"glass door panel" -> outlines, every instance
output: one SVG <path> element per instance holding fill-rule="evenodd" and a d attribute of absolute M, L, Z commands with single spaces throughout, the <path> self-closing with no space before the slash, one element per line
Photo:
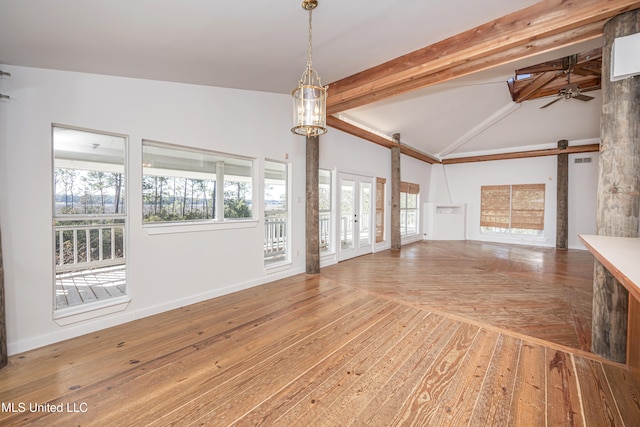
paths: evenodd
<path fill-rule="evenodd" d="M 360 181 L 359 206 L 359 216 L 358 220 L 359 230 L 359 246 L 371 245 L 371 234 L 370 230 L 371 222 L 371 214 L 372 182 L 366 182 Z"/>
<path fill-rule="evenodd" d="M 340 233 L 341 250 L 343 251 L 354 248 L 355 212 L 355 181 L 348 179 L 340 179 L 341 200 Z"/>

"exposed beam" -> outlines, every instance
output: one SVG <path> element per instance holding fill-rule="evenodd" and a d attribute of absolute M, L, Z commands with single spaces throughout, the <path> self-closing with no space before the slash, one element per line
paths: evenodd
<path fill-rule="evenodd" d="M 546 0 L 498 19 L 341 80 L 330 84 L 326 113 L 333 114 L 406 92 L 477 72 L 539 53 L 560 48 L 601 36 L 604 23 L 613 16 L 640 7 L 640 0 L 583 0 L 579 1 L 555 0 Z"/>
<path fill-rule="evenodd" d="M 326 121 L 328 126 L 340 130 L 344 132 L 377 144 L 389 148 L 397 145 L 397 143 L 393 141 L 359 127 L 333 116 L 328 115 Z"/>
<path fill-rule="evenodd" d="M 401 153 L 414 158 L 425 162 L 431 164 L 438 164 L 442 162 L 440 160 L 428 154 L 422 152 L 404 144 L 400 144 L 400 151 Z"/>
<path fill-rule="evenodd" d="M 510 102 L 477 125 L 444 149 L 437 156 L 441 158 L 446 156 L 468 142 L 476 136 L 483 132 L 502 120 L 521 106 L 521 104 Z"/>
<path fill-rule="evenodd" d="M 513 101 L 519 103 L 531 98 L 539 91 L 563 74 L 560 72 L 548 71 L 540 74 L 531 81 L 529 81 L 518 90 L 514 90 L 512 93 L 515 95 Z M 515 84 L 514 88 L 518 86 Z"/>
<path fill-rule="evenodd" d="M 377 144 L 389 148 L 400 146 L 400 153 L 407 155 L 430 164 L 440 163 L 440 160 L 428 154 L 422 152 L 409 146 L 390 140 L 352 124 L 333 116 L 327 116 L 327 125 L 344 132 Z"/>
<path fill-rule="evenodd" d="M 584 145 L 570 146 L 563 150 L 557 148 L 516 152 L 474 156 L 455 158 L 445 159 L 441 160 L 443 164 L 453 164 L 466 163 L 497 160 L 514 159 L 537 157 L 565 154 L 580 153 L 593 152 L 597 152 L 601 149 L 599 144 L 588 144 Z"/>

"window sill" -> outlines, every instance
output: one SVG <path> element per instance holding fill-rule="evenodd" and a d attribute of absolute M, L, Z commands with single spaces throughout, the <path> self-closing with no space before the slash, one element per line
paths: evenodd
<path fill-rule="evenodd" d="M 265 264 L 264 268 L 267 274 L 272 274 L 287 270 L 291 268 L 292 264 L 290 260 L 283 260 L 283 261 L 270 264 Z"/>
<path fill-rule="evenodd" d="M 250 220 L 245 220 L 217 222 L 208 222 L 198 223 L 194 222 L 188 223 L 181 223 L 143 224 L 143 228 L 147 234 L 152 235 L 183 233 L 221 230 L 255 228 L 259 221 L 254 219 Z"/>
<path fill-rule="evenodd" d="M 129 296 L 122 296 L 91 303 L 84 304 L 58 310 L 54 310 L 53 315 L 53 319 L 58 325 L 63 326 L 99 317 L 117 312 L 124 311 L 127 307 L 131 300 Z"/>

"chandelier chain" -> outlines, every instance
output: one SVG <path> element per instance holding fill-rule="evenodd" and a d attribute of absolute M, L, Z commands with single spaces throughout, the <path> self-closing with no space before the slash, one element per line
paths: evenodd
<path fill-rule="evenodd" d="M 310 71 L 312 68 L 312 9 L 309 9 L 309 23 L 308 28 L 309 26 L 308 45 L 308 50 L 307 67 Z"/>

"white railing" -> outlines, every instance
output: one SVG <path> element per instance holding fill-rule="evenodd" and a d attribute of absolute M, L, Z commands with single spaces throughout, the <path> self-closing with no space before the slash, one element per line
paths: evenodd
<path fill-rule="evenodd" d="M 55 226 L 55 241 L 56 273 L 125 264 L 124 241 L 124 224 L 85 224 L 81 225 Z"/>
<path fill-rule="evenodd" d="M 287 218 L 279 217 L 266 217 L 265 222 L 264 253 L 265 260 L 280 256 L 285 255 L 287 248 Z M 319 220 L 319 242 L 321 251 L 331 250 L 331 239 L 330 214 L 321 214 Z"/>
<path fill-rule="evenodd" d="M 270 258 L 286 254 L 287 240 L 287 218 L 279 217 L 269 217 L 265 219 L 264 258 Z"/>
<path fill-rule="evenodd" d="M 353 219 L 351 214 L 341 216 L 341 227 L 340 232 L 341 244 L 343 249 L 349 248 L 353 245 L 354 229 L 353 230 L 354 224 Z M 370 231 L 370 224 L 371 218 L 370 214 L 367 212 L 361 215 L 357 223 L 359 239 L 363 239 L 368 240 Z"/>
<path fill-rule="evenodd" d="M 320 213 L 319 220 L 319 237 L 320 251 L 326 251 L 331 250 L 331 242 L 332 244 L 330 221 L 330 213 Z"/>

